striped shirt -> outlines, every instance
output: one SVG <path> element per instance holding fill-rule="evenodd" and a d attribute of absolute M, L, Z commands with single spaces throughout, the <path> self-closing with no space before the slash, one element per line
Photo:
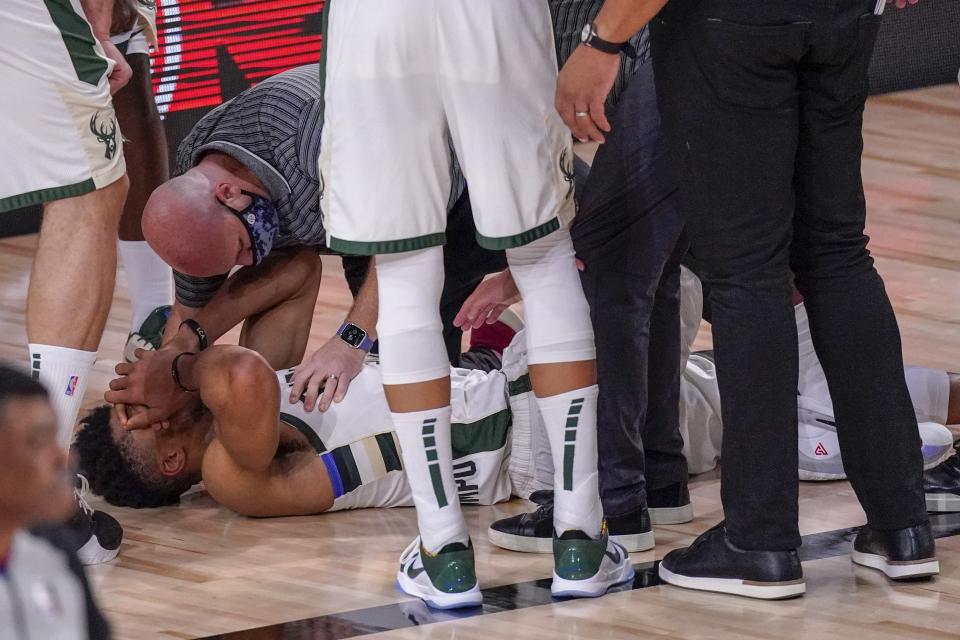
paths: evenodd
<path fill-rule="evenodd" d="M 556 41 L 558 63 L 561 68 L 580 42 L 581 31 L 585 25 L 592 22 L 602 5 L 604 0 L 548 0 L 553 21 Z M 612 105 L 616 103 L 634 72 L 648 60 L 650 47 L 647 27 L 645 27 L 629 41 L 638 53 L 637 57 L 632 59 L 622 55 L 620 71 L 608 101 Z"/>

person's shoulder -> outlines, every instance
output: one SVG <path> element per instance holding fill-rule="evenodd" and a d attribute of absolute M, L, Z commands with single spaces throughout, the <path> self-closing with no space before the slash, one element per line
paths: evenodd
<path fill-rule="evenodd" d="M 44 525 L 20 532 L 19 541 L 25 549 L 29 549 L 31 553 L 50 555 L 61 555 L 68 560 L 79 546 L 76 534 L 65 526 Z"/>

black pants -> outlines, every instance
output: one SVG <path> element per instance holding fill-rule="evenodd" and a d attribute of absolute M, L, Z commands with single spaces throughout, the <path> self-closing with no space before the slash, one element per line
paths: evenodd
<path fill-rule="evenodd" d="M 652 24 L 654 66 L 664 127 L 681 180 L 681 197 L 692 252 L 710 292 L 714 341 L 724 425 L 722 495 L 728 534 L 733 543 L 747 549 L 786 549 L 798 547 L 797 410 L 797 337 L 788 278 L 791 268 L 806 303 L 813 339 L 833 397 L 844 467 L 873 528 L 896 529 L 926 522 L 919 434 L 904 378 L 899 330 L 882 282 L 873 265 L 864 233 L 865 205 L 860 172 L 863 108 L 867 93 L 867 70 L 880 19 L 871 12 L 877 0 L 672 0 Z"/>
<path fill-rule="evenodd" d="M 611 116 L 612 132 L 598 151 L 588 175 L 582 162 L 577 165 L 579 212 L 572 228 L 574 247 L 586 266 L 581 279 L 590 308 L 596 338 L 599 391 L 598 426 L 599 484 L 605 514 L 618 515 L 645 505 L 645 488 L 657 489 L 686 480 L 687 470 L 679 428 L 680 330 L 679 318 L 680 260 L 687 246 L 682 237 L 683 221 L 679 211 L 676 180 L 667 163 L 665 146 L 661 138 L 652 66 L 648 62 L 636 71 Z"/>

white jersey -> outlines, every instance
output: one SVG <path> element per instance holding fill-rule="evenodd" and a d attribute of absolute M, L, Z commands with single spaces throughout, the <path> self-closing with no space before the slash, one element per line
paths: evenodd
<path fill-rule="evenodd" d="M 334 488 L 335 500 L 331 510 L 380 507 L 413 506 L 412 496 L 402 466 L 402 458 L 383 389 L 379 366 L 368 362 L 351 384 L 350 391 L 340 403 L 335 403 L 325 412 L 305 412 L 302 403 L 291 404 L 288 396 L 294 369 L 277 372 L 280 385 L 280 420 L 306 436 L 326 465 Z M 491 504 L 510 499 L 512 488 L 510 466 L 513 432 L 528 434 L 531 398 L 524 364 L 513 368 L 520 380 L 511 383 L 504 371 L 451 370 L 452 437 L 454 472 L 461 504 Z M 513 412 L 510 405 L 516 405 L 520 410 Z M 518 459 L 522 466 L 527 457 Z"/>

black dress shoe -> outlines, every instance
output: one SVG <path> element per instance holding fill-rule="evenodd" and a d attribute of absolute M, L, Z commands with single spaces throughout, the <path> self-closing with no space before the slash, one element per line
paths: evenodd
<path fill-rule="evenodd" d="M 852 558 L 854 563 L 881 571 L 893 580 L 901 580 L 927 577 L 939 574 L 939 564 L 936 558 L 935 544 L 930 524 L 928 523 L 898 530 L 875 530 L 866 525 L 861 528 L 853 543 Z"/>
<path fill-rule="evenodd" d="M 960 453 L 957 453 L 939 465 L 929 470 L 924 473 L 924 488 L 926 500 L 926 507 L 928 512 L 960 512 Z"/>
<path fill-rule="evenodd" d="M 553 490 L 543 490 L 532 493 L 529 500 L 539 506 L 535 511 L 499 520 L 491 524 L 488 530 L 488 537 L 493 544 L 506 549 L 523 552 L 542 553 L 553 553 Z M 642 507 L 622 515 L 607 518 L 608 531 L 611 539 L 626 548 L 629 553 L 652 549 L 655 543 L 649 515 L 646 508 Z"/>
<path fill-rule="evenodd" d="M 659 565 L 659 576 L 666 583 L 685 588 L 732 594 L 762 599 L 784 599 L 802 596 L 805 592 L 805 583 L 797 550 L 781 551 L 758 551 L 738 549 L 727 539 L 724 523 L 722 522 L 701 535 L 687 548 L 674 550 L 666 555 Z"/>
<path fill-rule="evenodd" d="M 653 525 L 681 524 L 693 521 L 693 510 L 688 489 L 687 482 L 680 482 L 658 489 L 646 489 L 648 511 Z"/>

